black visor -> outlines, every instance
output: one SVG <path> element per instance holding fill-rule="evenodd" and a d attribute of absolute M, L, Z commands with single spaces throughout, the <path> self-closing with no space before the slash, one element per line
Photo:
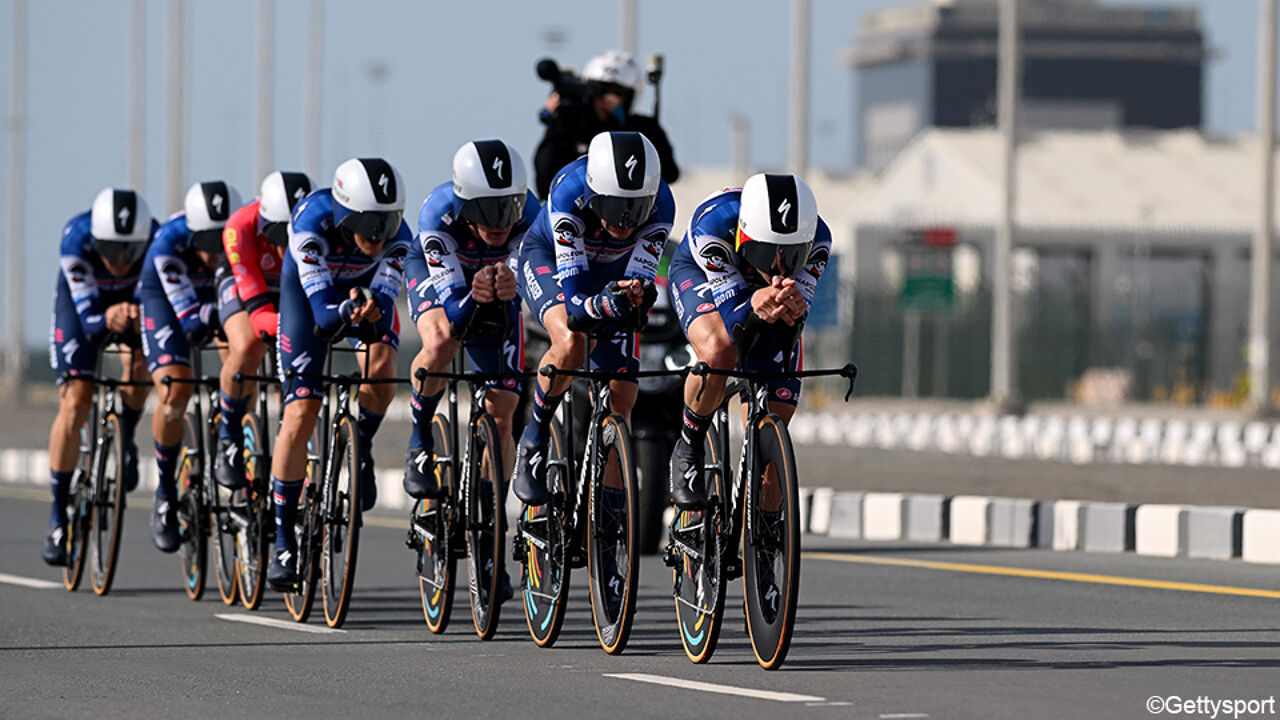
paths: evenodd
<path fill-rule="evenodd" d="M 263 225 L 261 233 L 273 245 L 279 247 L 286 247 L 288 244 L 288 222 L 268 222 Z"/>
<path fill-rule="evenodd" d="M 339 227 L 350 232 L 361 235 L 375 242 L 387 242 L 396 236 L 400 225 L 402 215 L 400 211 L 379 212 L 375 211 L 365 211 L 363 212 L 353 212 L 345 216 L 339 223 Z"/>
<path fill-rule="evenodd" d="M 132 265 L 142 258 L 147 248 L 147 243 L 140 241 L 107 241 L 97 240 L 94 246 L 99 255 L 108 262 L 118 265 Z"/>
<path fill-rule="evenodd" d="M 788 277 L 792 276 L 801 268 L 808 257 L 812 243 L 793 245 L 781 245 L 765 243 L 757 241 L 750 241 L 742 244 L 738 251 L 740 257 L 753 267 L 768 275 Z"/>
<path fill-rule="evenodd" d="M 214 254 L 221 254 L 224 252 L 222 242 L 222 229 L 217 229 L 194 231 L 192 234 L 192 244 L 198 250 Z"/>
<path fill-rule="evenodd" d="M 458 212 L 460 217 L 473 223 L 493 228 L 504 228 L 514 226 L 524 214 L 526 195 L 522 193 L 518 195 L 476 198 L 464 201 Z"/>
<path fill-rule="evenodd" d="M 640 226 L 649 216 L 656 201 L 656 196 L 630 197 L 605 196 L 597 194 L 592 196 L 588 202 L 589 208 L 603 220 L 613 226 L 625 228 L 634 228 Z"/>

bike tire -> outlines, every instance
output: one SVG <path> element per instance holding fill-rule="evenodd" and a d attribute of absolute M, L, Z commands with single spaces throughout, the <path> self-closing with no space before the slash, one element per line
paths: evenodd
<path fill-rule="evenodd" d="M 534 537 L 522 537 L 517 541 L 523 544 L 524 567 L 522 575 L 522 587 L 526 622 L 533 640 L 540 647 L 550 647 L 555 644 L 563 625 L 571 578 L 571 569 L 568 556 L 571 539 L 564 530 L 566 504 L 572 502 L 572 481 L 561 463 L 566 459 L 562 427 L 553 419 L 548 446 L 547 486 L 552 498 L 546 505 L 534 507 L 525 506 L 522 510 L 522 524 L 528 528 L 524 532 Z"/>
<path fill-rule="evenodd" d="M 275 527 L 270 485 L 269 456 L 266 452 L 265 418 L 259 418 L 255 412 L 247 412 L 242 419 L 242 447 L 247 487 L 233 497 L 228 517 L 232 534 L 239 599 L 245 610 L 256 610 L 260 605 L 266 590 L 266 571 L 270 562 L 271 530 Z"/>
<path fill-rule="evenodd" d="M 706 483 L 711 499 L 710 504 L 702 510 L 677 511 L 671 525 L 672 536 L 680 538 L 697 553 L 698 557 L 686 552 L 679 552 L 673 571 L 673 594 L 681 643 L 690 661 L 696 664 L 708 663 L 716 649 L 723 622 L 726 580 L 723 559 L 724 550 L 722 524 L 727 516 L 723 511 L 727 496 L 725 479 L 720 473 L 721 451 L 713 438 L 720 436 L 714 425 L 705 442 Z"/>
<path fill-rule="evenodd" d="M 179 453 L 179 463 L 176 473 L 176 483 L 178 491 L 178 521 L 180 542 L 177 555 L 182 567 L 184 590 L 188 598 L 194 601 L 201 599 L 205 588 L 207 561 L 207 536 L 203 498 L 206 468 L 205 458 L 201 456 L 200 443 L 201 421 L 194 412 L 189 412 L 184 416 L 182 441 Z"/>
<path fill-rule="evenodd" d="M 68 500 L 66 545 L 67 549 L 67 563 L 62 570 L 65 590 L 77 591 L 83 575 L 88 548 L 87 538 L 90 534 L 93 515 L 92 508 L 92 490 L 90 484 L 90 469 L 93 457 L 94 442 L 89 428 L 96 428 L 96 406 L 91 411 L 87 427 L 82 428 L 80 450 Z"/>
<path fill-rule="evenodd" d="M 475 631 L 482 640 L 490 640 L 496 631 L 501 613 L 501 593 L 505 570 L 503 553 L 505 544 L 505 513 L 501 505 L 503 480 L 501 442 L 495 421 L 489 414 L 480 414 L 471 426 L 472 446 L 470 454 L 469 483 L 464 487 L 465 535 L 467 548 L 468 592 Z"/>
<path fill-rule="evenodd" d="M 429 630 L 434 634 L 444 634 L 450 619 L 456 580 L 456 557 L 454 551 L 453 491 L 454 483 L 452 461 L 437 460 L 434 468 L 443 496 L 439 499 L 417 501 L 413 509 L 410 532 L 416 534 L 417 551 L 417 568 L 424 618 Z M 432 419 L 433 448 L 436 458 L 452 458 L 453 453 L 451 428 L 448 419 L 442 414 L 436 414 Z"/>
<path fill-rule="evenodd" d="M 747 479 L 751 485 L 746 496 L 753 500 L 749 507 L 744 501 L 743 534 L 744 605 L 753 651 L 761 667 L 767 670 L 777 670 L 785 661 L 793 634 L 800 579 L 799 497 L 794 452 L 785 424 L 776 414 L 768 414 L 755 426 L 759 473 Z M 772 514 L 763 510 L 763 484 L 766 468 L 771 466 L 775 468 L 781 497 L 780 509 Z"/>
<path fill-rule="evenodd" d="M 631 438 L 626 422 L 616 413 L 601 420 L 599 460 L 603 465 L 590 489 L 587 539 L 588 571 L 593 625 L 602 648 L 608 655 L 620 654 L 625 649 L 634 620 L 639 571 L 638 525 L 639 495 Z M 604 484 L 609 467 L 615 467 L 621 485 L 620 492 L 612 492 Z"/>
<path fill-rule="evenodd" d="M 96 595 L 105 595 L 109 592 L 116 572 L 125 500 L 123 454 L 123 443 L 119 419 L 113 412 L 105 418 L 96 459 L 97 467 L 97 481 L 93 506 L 94 516 L 90 533 L 91 547 L 91 584 Z"/>
<path fill-rule="evenodd" d="M 321 499 L 319 492 L 322 471 L 319 454 L 322 447 L 319 434 L 320 430 L 318 424 L 308 443 L 306 471 L 303 490 L 300 495 L 297 519 L 295 523 L 298 549 L 297 568 L 301 581 L 295 589 L 284 593 L 286 606 L 292 618 L 297 622 L 303 623 L 308 620 L 314 603 L 315 591 L 320 571 L 319 554 L 321 515 Z"/>
<path fill-rule="evenodd" d="M 356 571 L 361 516 L 359 476 L 361 438 L 354 418 L 347 416 L 339 420 L 330 448 L 331 469 L 326 478 L 324 486 L 327 515 L 322 520 L 321 578 L 323 590 L 322 598 L 326 622 L 330 628 L 340 628 L 349 610 Z"/>

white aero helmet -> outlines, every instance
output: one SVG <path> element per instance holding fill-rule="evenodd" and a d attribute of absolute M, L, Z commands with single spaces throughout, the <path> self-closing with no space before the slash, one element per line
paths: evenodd
<path fill-rule="evenodd" d="M 616 50 L 608 50 L 590 58 L 585 65 L 582 72 L 582 79 L 589 83 L 596 83 L 602 86 L 615 85 L 631 91 L 630 102 L 639 95 L 643 87 L 643 73 L 632 55 L 628 52 Z"/>
<path fill-rule="evenodd" d="M 481 140 L 466 143 L 455 154 L 453 160 L 453 192 L 462 202 L 458 212 L 458 216 L 475 224 L 495 228 L 511 227 L 519 221 L 525 210 L 528 182 L 524 161 L 515 148 L 500 140 Z"/>
<path fill-rule="evenodd" d="M 132 190 L 107 187 L 100 191 L 95 197 L 90 214 L 90 230 L 94 240 L 94 248 L 103 258 L 115 264 L 126 264 L 131 265 L 144 255 L 151 237 L 153 219 L 146 201 L 139 194 Z"/>
<path fill-rule="evenodd" d="M 611 225 L 626 228 L 636 228 L 647 219 L 655 203 L 660 183 L 660 161 L 656 150 L 650 141 L 639 132 L 604 132 L 595 136 L 589 144 L 586 179 L 590 194 L 586 204 L 600 218 Z"/>
<path fill-rule="evenodd" d="M 386 161 L 380 158 L 353 158 L 344 162 L 336 169 L 331 190 L 334 200 L 334 221 L 336 226 L 347 232 L 359 234 L 376 242 L 385 242 L 395 237 L 399 228 L 405 205 L 403 182 L 399 173 Z"/>
<path fill-rule="evenodd" d="M 242 205 L 241 196 L 235 188 L 222 181 L 209 181 L 194 183 L 187 191 L 184 201 L 184 207 L 187 225 L 192 234 L 192 244 L 199 250 L 219 254 L 223 252 L 222 231 L 231 213 Z"/>
<path fill-rule="evenodd" d="M 792 276 L 807 260 L 817 227 L 816 200 L 810 188 L 799 177 L 789 174 L 757 174 L 750 177 L 741 190 L 739 215 L 736 236 L 736 249 L 740 257 L 753 267 L 769 275 Z"/>
<path fill-rule="evenodd" d="M 312 191 L 313 185 L 309 176 L 301 172 L 290 172 L 274 171 L 262 181 L 259 191 L 259 215 L 262 220 L 260 233 L 273 244 L 282 247 L 288 245 L 288 224 L 291 220 L 292 212 L 296 205 Z"/>

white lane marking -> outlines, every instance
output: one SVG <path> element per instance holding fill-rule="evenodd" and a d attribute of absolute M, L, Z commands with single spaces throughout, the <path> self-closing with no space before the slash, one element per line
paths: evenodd
<path fill-rule="evenodd" d="M 825 702 L 826 698 L 815 696 L 762 690 L 687 680 L 642 673 L 604 673 L 605 677 L 623 679 L 700 691 L 783 702 Z"/>
<path fill-rule="evenodd" d="M 246 614 L 236 614 L 227 613 L 223 614 L 216 614 L 217 618 L 229 621 L 247 623 L 303 632 L 320 634 L 331 633 L 346 633 L 346 630 L 302 624 L 295 622 Z"/>
<path fill-rule="evenodd" d="M 878 716 L 880 720 L 903 720 L 929 718 L 930 716 L 925 713 L 890 713 L 886 714 L 881 714 Z"/>
<path fill-rule="evenodd" d="M 831 701 L 827 702 L 814 702 L 806 703 L 806 707 L 838 707 L 851 706 L 852 702 L 836 701 Z"/>
<path fill-rule="evenodd" d="M 38 589 L 54 589 L 63 587 L 62 583 L 7 574 L 0 572 L 0 583 L 4 583 Z"/>

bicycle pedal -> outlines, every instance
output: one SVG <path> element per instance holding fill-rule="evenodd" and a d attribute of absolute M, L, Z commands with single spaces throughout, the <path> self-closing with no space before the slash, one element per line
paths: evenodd
<path fill-rule="evenodd" d="M 736 557 L 723 559 L 723 565 L 726 580 L 733 580 L 742 577 L 743 573 L 743 566 L 741 558 Z"/>
<path fill-rule="evenodd" d="M 568 558 L 569 564 L 571 568 L 577 569 L 586 567 L 589 562 L 585 553 L 573 553 Z"/>
<path fill-rule="evenodd" d="M 514 542 L 511 546 L 512 561 L 522 565 L 526 562 L 527 556 L 527 548 L 525 543 L 519 542 Z"/>
<path fill-rule="evenodd" d="M 680 562 L 680 558 L 679 554 L 675 552 L 672 546 L 668 545 L 663 551 L 662 556 L 662 560 L 665 566 L 670 567 L 677 567 Z"/>

